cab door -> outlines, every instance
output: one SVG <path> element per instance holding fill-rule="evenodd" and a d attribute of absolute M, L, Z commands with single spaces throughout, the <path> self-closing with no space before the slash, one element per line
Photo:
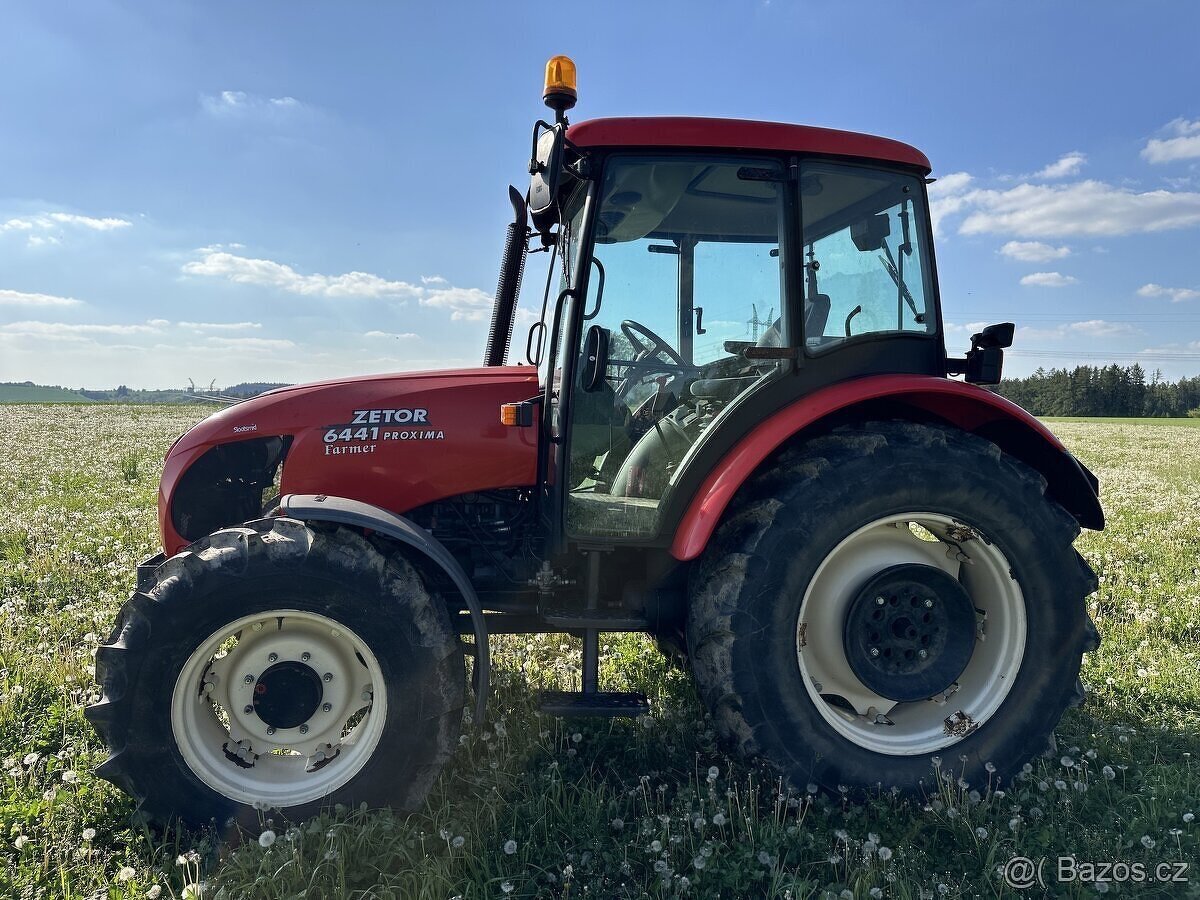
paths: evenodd
<path fill-rule="evenodd" d="M 782 355 L 754 355 L 759 348 L 784 346 L 789 324 L 783 290 L 786 168 L 781 160 L 752 158 L 620 155 L 608 159 L 600 184 L 592 247 L 593 260 L 572 372 L 565 519 L 567 536 L 578 539 L 646 540 L 658 533 L 660 510 L 671 492 L 686 458 L 708 430 L 727 418 L 743 399 L 772 381 L 783 369 Z"/>

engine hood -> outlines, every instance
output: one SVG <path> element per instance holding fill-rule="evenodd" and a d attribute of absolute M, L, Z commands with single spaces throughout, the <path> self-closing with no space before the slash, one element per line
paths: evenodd
<path fill-rule="evenodd" d="M 503 427 L 499 413 L 500 404 L 527 400 L 539 394 L 537 369 L 528 365 L 404 373 L 339 379 L 277 389 L 217 412 L 188 431 L 169 451 L 160 488 L 160 516 L 165 548 L 172 553 L 199 535 L 180 534 L 176 526 L 188 517 L 173 506 L 191 501 L 186 498 L 212 496 L 243 476 L 223 460 L 254 457 L 254 453 L 230 453 L 231 445 L 255 442 L 277 445 L 283 438 L 285 450 L 279 487 L 282 493 L 319 493 L 359 500 L 398 513 L 451 496 L 484 490 L 533 485 L 536 475 L 538 428 Z M 191 483 L 214 479 L 213 485 Z"/>

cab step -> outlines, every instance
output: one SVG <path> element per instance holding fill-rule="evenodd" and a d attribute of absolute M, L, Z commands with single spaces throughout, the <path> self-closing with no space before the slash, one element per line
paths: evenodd
<path fill-rule="evenodd" d="M 618 610 L 589 609 L 581 610 L 557 609 L 547 609 L 542 611 L 542 617 L 547 625 L 573 631 L 591 629 L 602 632 L 631 632 L 648 631 L 651 626 L 646 618 Z"/>
<path fill-rule="evenodd" d="M 548 715 L 567 717 L 587 716 L 592 717 L 636 717 L 650 712 L 650 703 L 644 694 L 633 692 L 543 692 L 540 705 L 541 712 Z"/>

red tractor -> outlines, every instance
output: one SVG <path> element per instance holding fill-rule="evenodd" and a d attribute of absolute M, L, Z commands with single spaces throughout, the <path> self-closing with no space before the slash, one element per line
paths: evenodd
<path fill-rule="evenodd" d="M 99 773 L 131 794 L 148 817 L 218 822 L 265 805 L 298 819 L 331 802 L 414 807 L 456 747 L 468 691 L 464 653 L 473 656 L 474 722 L 484 721 L 491 634 L 557 632 L 582 638 L 581 690 L 544 696 L 543 710 L 565 716 L 637 716 L 649 708 L 644 696 L 599 690 L 599 633 L 647 632 L 691 669 L 718 732 L 736 752 L 764 757 L 794 784 L 919 790 L 933 784 L 937 756 L 960 758 L 968 782 L 1008 776 L 1048 743 L 1065 708 L 1081 701 L 1080 656 L 1099 642 L 1084 602 L 1097 580 L 1072 545 L 1081 528 L 1103 528 L 1097 481 L 1036 418 L 979 385 L 998 383 L 1012 324 L 983 328 L 964 359 L 946 355 L 926 190 L 931 164 L 916 148 L 879 137 L 796 125 L 697 118 L 614 118 L 567 124 L 576 97 L 574 64 L 560 56 L 550 62 L 545 97 L 556 118 L 535 125 L 529 192 L 510 191 L 515 217 L 509 228 L 483 368 L 350 378 L 280 389 L 217 412 L 178 439 L 167 454 L 158 502 L 164 552 L 139 566 L 136 587 L 95 661 L 103 698 L 86 713 L 112 751 Z M 523 344 L 527 364 L 507 365 L 520 281 L 527 253 L 546 252 L 550 263 L 542 314 Z"/>

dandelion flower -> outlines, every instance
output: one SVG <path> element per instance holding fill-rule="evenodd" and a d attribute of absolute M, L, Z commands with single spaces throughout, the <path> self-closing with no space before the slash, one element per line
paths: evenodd
<path fill-rule="evenodd" d="M 662 844 L 660 840 L 655 840 L 651 842 L 650 847 L 651 852 L 656 853 L 660 852 L 662 849 Z"/>
<path fill-rule="evenodd" d="M 770 855 L 765 851 L 760 851 L 757 857 L 759 863 L 764 866 L 770 866 L 772 862 Z"/>
<path fill-rule="evenodd" d="M 161 896 L 162 888 L 160 884 L 153 884 L 146 892 L 145 896 L 151 900 L 156 900 Z"/>
<path fill-rule="evenodd" d="M 582 741 L 582 734 L 576 731 L 571 738 L 572 742 L 577 744 Z"/>
<path fill-rule="evenodd" d="M 276 835 L 273 830 L 267 829 L 262 832 L 259 837 L 258 842 L 264 849 L 272 846 L 276 840 Z"/>
<path fill-rule="evenodd" d="M 1195 818 L 1194 814 L 1192 812 L 1188 812 L 1183 814 L 1182 819 L 1184 822 L 1189 824 L 1193 822 Z"/>
<path fill-rule="evenodd" d="M 69 784 L 77 784 L 79 781 L 79 775 L 73 770 L 64 770 L 61 776 L 62 782 Z"/>
<path fill-rule="evenodd" d="M 889 848 L 885 846 L 880 846 L 877 852 L 877 855 L 880 861 L 885 862 L 889 861 L 893 855 L 893 851 Z"/>
<path fill-rule="evenodd" d="M 712 766 L 708 769 L 707 778 L 710 782 L 716 780 L 719 776 L 719 770 L 717 766 Z"/>
<path fill-rule="evenodd" d="M 460 835 L 453 838 L 451 842 L 452 848 L 457 849 L 461 849 L 465 844 L 465 837 Z"/>
<path fill-rule="evenodd" d="M 1153 849 L 1157 843 L 1148 835 L 1144 835 L 1141 839 L 1141 844 L 1147 849 Z"/>
<path fill-rule="evenodd" d="M 126 866 L 120 869 L 117 876 L 118 880 L 123 883 L 132 880 L 136 875 L 136 871 L 132 867 Z"/>
<path fill-rule="evenodd" d="M 724 826 L 726 823 L 726 818 L 724 814 L 720 812 L 718 812 L 712 816 L 712 822 L 715 826 L 720 827 Z M 1190 821 L 1186 816 L 1185 817 L 1185 821 Z"/>
<path fill-rule="evenodd" d="M 40 755 L 36 752 L 30 752 L 24 756 L 22 761 L 24 766 L 28 767 L 33 765 L 40 759 Z"/>
<path fill-rule="evenodd" d="M 90 827 L 83 830 L 82 834 L 82 838 L 85 842 L 89 842 L 95 838 L 97 833 L 96 829 Z"/>
<path fill-rule="evenodd" d="M 30 842 L 30 838 L 26 835 L 22 834 L 16 837 L 13 843 L 14 848 L 19 851 Z"/>
<path fill-rule="evenodd" d="M 506 895 L 510 893 L 514 890 L 514 884 L 510 881 L 504 881 L 500 886 L 502 892 Z"/>
<path fill-rule="evenodd" d="M 517 841 L 509 839 L 503 846 L 503 850 L 506 855 L 512 855 L 516 853 L 517 849 Z"/>
<path fill-rule="evenodd" d="M 618 831 L 623 829 L 625 824 L 623 818 L 617 817 L 611 820 L 610 824 L 613 829 Z"/>
<path fill-rule="evenodd" d="M 986 828 L 982 827 L 977 827 L 975 830 L 975 834 L 977 838 L 981 840 L 985 840 L 988 836 L 988 832 Z"/>

